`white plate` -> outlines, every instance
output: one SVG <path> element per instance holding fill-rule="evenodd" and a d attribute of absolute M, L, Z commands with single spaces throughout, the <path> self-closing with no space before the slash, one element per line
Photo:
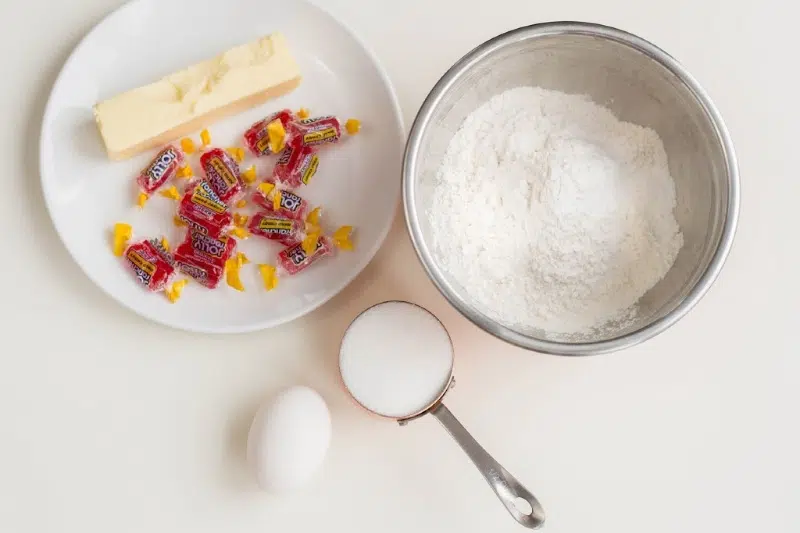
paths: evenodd
<path fill-rule="evenodd" d="M 341 23 L 317 7 L 300 0 L 135 0 L 108 16 L 87 35 L 67 61 L 53 88 L 44 116 L 41 141 L 41 176 L 46 203 L 59 235 L 76 262 L 101 289 L 139 315 L 169 326 L 199 332 L 244 332 L 276 326 L 306 314 L 336 295 L 364 268 L 378 250 L 389 229 L 399 197 L 400 161 L 404 136 L 398 103 L 389 79 L 369 50 Z M 212 292 L 195 284 L 188 285 L 181 300 L 172 306 L 163 295 L 147 293 L 110 252 L 110 230 L 117 220 L 132 223 L 136 237 L 151 237 L 164 233 L 176 245 L 182 231 L 172 225 L 174 203 L 155 194 L 141 212 L 134 207 L 133 178 L 153 157 L 153 151 L 123 162 L 108 161 L 93 119 L 92 106 L 98 101 L 157 79 L 173 71 L 274 31 L 284 32 L 305 76 L 300 87 L 289 95 L 210 126 L 214 146 L 241 145 L 240 136 L 249 125 L 275 109 L 309 107 L 312 113 L 361 118 L 363 126 L 361 133 L 320 151 L 320 168 L 310 184 L 298 192 L 315 205 L 323 205 L 327 230 L 349 223 L 356 227 L 356 250 L 325 259 L 292 278 L 282 278 L 276 291 L 265 292 L 255 265 L 247 265 L 241 275 L 247 290 L 242 294 L 222 285 Z M 239 245 L 254 263 L 272 262 L 279 248 L 252 237 Z M 274 162 L 257 160 L 258 175 L 262 178 Z"/>

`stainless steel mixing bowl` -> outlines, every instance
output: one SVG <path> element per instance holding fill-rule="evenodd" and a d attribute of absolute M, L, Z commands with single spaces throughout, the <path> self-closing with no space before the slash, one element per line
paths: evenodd
<path fill-rule="evenodd" d="M 522 27 L 494 38 L 472 50 L 445 73 L 426 98 L 412 126 L 405 153 L 403 169 L 403 198 L 408 229 L 420 261 L 439 290 L 462 314 L 484 330 L 508 342 L 535 351 L 566 355 L 583 355 L 604 353 L 635 345 L 669 328 L 696 304 L 716 279 L 731 248 L 738 216 L 739 200 L 739 177 L 732 143 L 718 111 L 699 84 L 676 60 L 646 40 L 613 28 L 587 23 L 559 22 Z M 669 273 L 638 301 L 639 315 L 634 321 L 566 339 L 540 331 L 509 328 L 487 316 L 471 302 L 463 288 L 443 271 L 433 252 L 428 219 L 431 199 L 429 178 L 437 172 L 448 143 L 467 115 L 494 95 L 515 86 L 533 85 L 553 90 L 588 95 L 595 102 L 611 109 L 618 118 L 655 129 L 664 141 L 671 173 L 675 179 L 677 199 L 676 217 L 684 236 L 684 245 Z"/>

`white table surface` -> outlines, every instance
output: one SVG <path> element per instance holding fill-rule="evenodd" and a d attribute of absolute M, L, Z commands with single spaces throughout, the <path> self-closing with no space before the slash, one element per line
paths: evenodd
<path fill-rule="evenodd" d="M 797 532 L 798 518 L 792 512 L 800 498 L 800 378 L 800 354 L 791 339 L 800 327 L 799 108 L 795 19 L 782 0 L 684 0 L 644 2 L 621 0 L 493 0 L 486 2 L 407 0 L 401 2 L 327 1 L 326 5 L 370 44 L 394 81 L 407 125 L 437 77 L 468 49 L 503 30 L 533 22 L 561 19 L 596 21 L 627 29 L 655 42 L 680 59 L 708 90 L 728 123 L 740 160 L 744 194 L 735 247 L 719 280 L 695 310 L 669 331 L 637 348 L 596 358 L 570 359 L 527 353 L 488 337 L 451 310 L 420 271 L 400 218 L 378 257 L 344 293 L 307 318 L 276 330 L 230 337 L 204 337 L 170 330 L 139 319 L 99 292 L 71 261 L 45 213 L 38 175 L 38 138 L 43 107 L 57 71 L 79 38 L 120 0 L 8 2 L 1 1 L 3 61 L 0 107 L 0 159 L 4 164 L 0 221 L 5 241 L 0 360 L 0 531 L 7 533 L 79 531 L 83 533 L 184 532 L 483 532 L 521 531 L 448 436 L 429 418 L 404 428 L 370 418 L 352 406 L 337 383 L 336 361 L 339 339 L 350 318 L 366 306 L 390 297 L 414 300 L 436 312 L 451 331 L 456 346 L 458 386 L 449 395 L 449 406 L 493 454 L 540 498 L 548 512 L 547 532 Z M 243 462 L 244 434 L 258 404 L 282 388 L 299 382 L 317 388 L 331 405 L 334 427 L 332 446 L 322 472 L 303 490 L 283 498 L 257 492 Z"/>

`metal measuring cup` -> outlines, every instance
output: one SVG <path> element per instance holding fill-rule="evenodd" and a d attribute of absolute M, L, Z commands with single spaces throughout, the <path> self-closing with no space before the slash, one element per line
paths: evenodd
<path fill-rule="evenodd" d="M 392 419 L 404 426 L 411 421 L 428 414 L 434 415 L 471 459 L 505 507 L 515 520 L 527 528 L 535 529 L 542 526 L 545 518 L 543 509 L 536 497 L 493 458 L 470 434 L 443 403 L 443 398 L 447 391 L 454 386 L 453 367 L 454 356 L 451 339 L 441 322 L 430 312 L 418 305 L 400 301 L 390 301 L 377 304 L 365 310 L 353 320 L 344 334 L 340 351 L 340 372 L 344 386 L 355 402 L 369 412 L 382 417 Z M 344 343 L 354 324 L 368 313 L 374 313 L 386 304 L 414 306 L 415 311 L 422 311 L 434 318 L 449 341 L 450 351 L 450 374 L 438 396 L 428 405 L 421 410 L 399 417 L 388 416 L 370 409 L 353 392 L 348 384 L 341 367 Z M 524 500 L 531 509 L 521 509 L 518 500 Z M 380 350 L 382 346 L 376 345 L 375 349 Z"/>

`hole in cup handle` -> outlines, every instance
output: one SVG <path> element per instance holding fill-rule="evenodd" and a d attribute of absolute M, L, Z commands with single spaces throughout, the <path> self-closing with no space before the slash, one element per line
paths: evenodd
<path fill-rule="evenodd" d="M 545 520 L 544 510 L 536 497 L 504 468 L 476 441 L 447 408 L 441 401 L 435 406 L 430 411 L 450 434 L 474 463 L 508 511 L 517 522 L 530 529 L 536 529 L 542 526 Z M 517 505 L 520 498 L 530 506 L 530 511 L 526 513 Z"/>

